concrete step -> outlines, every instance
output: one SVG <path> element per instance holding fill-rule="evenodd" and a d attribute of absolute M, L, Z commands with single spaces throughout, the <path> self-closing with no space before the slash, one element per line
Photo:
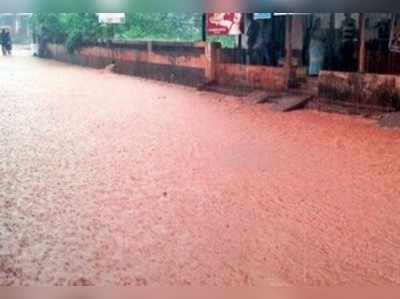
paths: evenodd
<path fill-rule="evenodd" d="M 302 94 L 304 95 L 288 95 L 283 97 L 279 99 L 279 102 L 274 105 L 273 109 L 276 111 L 284 112 L 288 112 L 304 108 L 307 104 L 307 103 L 313 99 L 313 96 Z"/>
<path fill-rule="evenodd" d="M 272 103 L 275 111 L 287 112 L 292 111 L 298 109 L 304 108 L 308 102 L 312 100 L 315 97 L 312 95 L 297 92 L 274 92 L 258 91 L 251 94 L 245 98 L 248 102 L 255 103 L 255 104 Z"/>
<path fill-rule="evenodd" d="M 276 103 L 280 100 L 279 99 L 285 96 L 287 96 L 287 93 L 281 92 L 272 92 L 260 90 L 251 93 L 245 98 L 246 102 L 248 102 L 256 104 L 272 103 Z"/>
<path fill-rule="evenodd" d="M 213 92 L 217 93 L 239 97 L 247 97 L 251 94 L 254 93 L 254 89 L 248 87 L 236 86 L 232 86 L 220 85 L 214 82 L 210 82 L 212 83 L 206 83 L 198 86 L 197 89 L 199 91 Z"/>
<path fill-rule="evenodd" d="M 319 83 L 318 78 L 309 77 L 303 82 L 299 82 L 298 86 L 296 86 L 295 90 L 305 94 L 313 95 L 317 96 L 319 93 Z"/>

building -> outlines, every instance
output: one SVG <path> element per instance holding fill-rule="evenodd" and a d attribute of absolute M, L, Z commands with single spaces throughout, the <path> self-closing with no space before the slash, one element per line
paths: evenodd
<path fill-rule="evenodd" d="M 300 90 L 330 101 L 363 108 L 394 110 L 400 109 L 400 29 L 396 14 L 384 13 L 331 13 L 285 14 L 278 13 L 256 19 L 255 14 L 244 14 L 243 35 L 238 38 L 237 49 L 220 49 L 219 64 L 222 69 L 218 80 L 225 84 L 243 85 L 274 90 L 287 89 Z M 319 41 L 317 55 L 313 54 L 316 49 L 314 39 Z M 318 56 L 317 72 L 312 64 L 316 61 L 315 56 Z"/>

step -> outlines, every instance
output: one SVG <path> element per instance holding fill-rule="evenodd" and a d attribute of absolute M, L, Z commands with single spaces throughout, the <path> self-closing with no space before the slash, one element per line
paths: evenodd
<path fill-rule="evenodd" d="M 304 108 L 307 104 L 307 103 L 313 99 L 313 96 L 307 95 L 288 95 L 279 99 L 278 103 L 275 104 L 273 108 L 276 111 L 284 112 L 288 112 Z"/>

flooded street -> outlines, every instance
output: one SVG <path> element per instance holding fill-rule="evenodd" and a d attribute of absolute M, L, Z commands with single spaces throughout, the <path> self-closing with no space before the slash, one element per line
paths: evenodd
<path fill-rule="evenodd" d="M 0 285 L 52 286 L 57 285 L 193 285 L 226 286 L 265 285 L 271 286 L 302 285 L 312 286 L 400 284 L 400 131 L 379 128 L 370 120 L 304 110 L 285 114 L 272 111 L 268 105 L 252 105 L 230 96 L 197 91 L 190 88 L 113 74 L 20 55 L 8 58 L 0 57 Z"/>

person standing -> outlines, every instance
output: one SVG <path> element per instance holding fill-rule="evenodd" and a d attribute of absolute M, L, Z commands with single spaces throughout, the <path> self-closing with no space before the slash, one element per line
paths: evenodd
<path fill-rule="evenodd" d="M 342 23 L 342 28 L 341 26 L 342 34 L 342 56 L 343 66 L 344 70 L 349 71 L 353 71 L 355 68 L 355 61 L 354 57 L 355 51 L 355 41 L 357 34 L 357 30 L 356 21 L 351 17 L 351 13 L 345 13 L 345 19 Z"/>
<path fill-rule="evenodd" d="M 263 54 L 263 64 L 268 66 L 272 66 L 275 65 L 274 56 L 274 51 L 275 46 L 273 41 L 272 38 L 272 20 L 268 19 L 264 20 L 263 20 L 261 29 L 260 34 L 260 36 L 262 40 L 262 46 L 261 46 Z"/>
<path fill-rule="evenodd" d="M 11 55 L 12 45 L 11 36 L 9 31 L 3 28 L 0 34 L 0 40 L 3 56 L 10 55 Z"/>
<path fill-rule="evenodd" d="M 252 14 L 249 21 L 249 25 L 246 33 L 248 37 L 247 42 L 249 57 L 249 63 L 252 64 L 259 64 L 260 59 L 259 56 L 258 50 L 260 45 L 259 39 L 260 31 L 260 25 L 254 18 Z"/>
<path fill-rule="evenodd" d="M 11 55 L 12 53 L 12 42 L 11 35 L 10 31 L 7 31 L 6 34 L 6 50 L 8 55 Z"/>
<path fill-rule="evenodd" d="M 322 27 L 322 23 L 320 18 L 317 18 L 312 29 L 311 34 L 311 38 L 309 50 L 309 76 L 318 76 L 320 72 L 323 67 L 325 54 L 325 47 L 326 35 Z"/>
<path fill-rule="evenodd" d="M 377 32 L 378 48 L 380 51 L 384 51 L 388 49 L 388 46 L 390 38 L 390 21 L 389 19 L 381 18 L 376 25 Z"/>

